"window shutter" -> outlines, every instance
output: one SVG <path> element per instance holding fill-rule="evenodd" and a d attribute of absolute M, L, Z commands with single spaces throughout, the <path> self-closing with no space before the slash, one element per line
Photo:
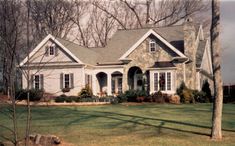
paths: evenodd
<path fill-rule="evenodd" d="M 45 56 L 49 56 L 49 50 L 50 50 L 48 45 L 47 47 L 46 45 L 45 52 Z"/>
<path fill-rule="evenodd" d="M 62 72 L 60 75 L 60 89 L 63 89 L 64 85 L 63 86 L 64 82 L 63 77 L 64 76 Z"/>
<path fill-rule="evenodd" d="M 54 49 L 55 52 L 55 56 L 58 56 L 59 52 L 59 49 L 56 45 Z"/>
<path fill-rule="evenodd" d="M 31 80 L 31 89 L 35 88 L 34 87 L 34 75 L 31 75 L 30 82 Z"/>
<path fill-rule="evenodd" d="M 44 78 L 43 74 L 40 74 L 40 89 L 44 90 L 42 89 L 44 89 Z"/>
<path fill-rule="evenodd" d="M 74 88 L 74 74 L 72 73 L 70 73 L 70 88 Z"/>

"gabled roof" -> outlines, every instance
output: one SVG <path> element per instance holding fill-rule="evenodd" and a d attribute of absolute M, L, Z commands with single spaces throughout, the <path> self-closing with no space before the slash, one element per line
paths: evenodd
<path fill-rule="evenodd" d="M 27 56 L 20 64 L 20 66 L 23 66 L 26 62 L 27 64 L 28 59 L 30 59 L 37 51 L 38 53 L 38 49 L 39 51 L 43 45 L 50 40 L 50 39 L 54 42 L 60 47 L 67 53 L 76 61 L 78 62 L 76 63 L 83 64 L 83 62 L 79 59 L 69 50 L 57 40 L 58 39 L 53 36 L 49 34 L 50 35 L 46 35 L 48 36 L 44 38 L 30 53 L 28 58 Z"/>
<path fill-rule="evenodd" d="M 177 25 L 177 26 L 153 28 L 132 29 L 126 30 L 118 30 L 113 36 L 107 43 L 106 47 L 96 48 L 88 48 L 80 46 L 73 42 L 58 38 L 53 37 L 52 35 L 48 35 L 30 54 L 31 57 L 43 44 L 50 39 L 54 40 L 55 42 L 78 62 L 81 64 L 90 64 L 92 65 L 112 63 L 112 64 L 121 63 L 132 51 L 150 35 L 154 35 L 156 37 L 171 49 L 177 56 L 187 58 L 184 54 L 184 38 L 183 25 Z M 199 61 L 201 57 L 200 49 L 197 54 Z M 28 61 L 26 57 L 21 63 L 21 65 Z M 199 29 L 198 24 L 195 27 L 198 32 Z M 199 65 L 201 63 L 198 61 Z M 204 47 L 199 45 L 200 47 Z"/>
<path fill-rule="evenodd" d="M 196 54 L 196 67 L 199 68 L 201 67 L 201 65 L 203 57 L 206 47 L 207 40 L 206 42 L 206 40 L 202 40 L 200 41 L 199 42 L 199 43 Z"/>
<path fill-rule="evenodd" d="M 118 62 L 121 57 L 132 47 L 146 34 L 149 32 L 159 35 L 160 37 L 169 43 L 169 45 L 177 51 L 179 50 L 178 54 L 184 56 L 183 53 L 183 39 L 184 41 L 183 25 L 179 25 L 177 26 L 153 28 L 148 28 L 136 29 L 118 30 L 113 36 L 107 43 L 107 46 L 106 46 L 102 48 L 93 48 L 91 49 L 98 53 L 102 56 L 101 60 L 98 61 L 100 62 Z"/>
<path fill-rule="evenodd" d="M 83 62 L 87 64 L 95 65 L 99 59 L 100 58 L 100 54 L 99 54 L 92 50 L 88 48 L 84 47 L 81 46 L 77 44 L 70 41 L 59 38 L 56 39 L 62 44 L 78 58 Z"/>
<path fill-rule="evenodd" d="M 151 67 L 149 68 L 163 68 L 176 67 L 171 61 L 157 61 L 159 62 L 155 62 L 155 64 Z"/>

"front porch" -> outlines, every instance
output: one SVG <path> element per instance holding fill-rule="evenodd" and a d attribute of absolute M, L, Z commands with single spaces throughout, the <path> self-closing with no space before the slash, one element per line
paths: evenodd
<path fill-rule="evenodd" d="M 93 86 L 93 94 L 99 96 L 99 97 L 110 96 L 115 96 L 128 90 L 144 90 L 151 94 L 152 93 L 159 91 L 159 90 L 165 93 L 172 94 L 176 93 L 175 92 L 174 84 L 175 75 L 174 70 L 163 70 L 157 69 L 143 70 L 139 67 L 136 66 L 130 67 L 127 71 L 123 72 L 123 69 L 117 70 L 115 71 L 111 70 L 105 71 L 106 70 L 101 71 L 97 71 L 93 76 L 95 80 L 94 79 Z"/>
<path fill-rule="evenodd" d="M 108 70 L 108 71 L 103 70 L 101 71 L 97 71 L 93 76 L 94 80 L 95 79 L 93 83 L 93 94 L 99 96 L 99 97 L 108 96 L 116 96 L 121 93 L 125 92 L 127 90 L 144 90 L 149 91 L 149 73 L 148 71 L 144 73 L 143 72 L 139 67 L 133 66 L 135 67 L 131 67 L 127 72 L 128 73 L 123 73 L 123 69 L 112 71 Z"/>

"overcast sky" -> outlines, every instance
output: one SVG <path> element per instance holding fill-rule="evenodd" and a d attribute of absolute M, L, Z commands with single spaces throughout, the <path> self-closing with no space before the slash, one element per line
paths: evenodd
<path fill-rule="evenodd" d="M 222 0 L 221 5 L 221 17 L 222 31 L 221 29 L 222 34 L 221 38 L 222 46 L 222 74 L 224 81 L 225 84 L 235 84 L 235 0 Z"/>

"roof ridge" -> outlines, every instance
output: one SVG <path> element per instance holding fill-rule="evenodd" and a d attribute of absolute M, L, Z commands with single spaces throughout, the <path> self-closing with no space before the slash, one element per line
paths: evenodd
<path fill-rule="evenodd" d="M 62 38 L 58 37 L 55 39 L 62 39 L 60 40 L 66 41 L 72 43 L 81 47 L 87 48 L 88 50 L 88 47 L 83 46 L 70 40 L 69 40 Z"/>
<path fill-rule="evenodd" d="M 131 30 L 135 30 L 148 29 L 152 29 L 161 28 L 165 28 L 176 27 L 183 26 L 183 24 L 178 24 L 180 25 L 165 26 L 158 26 L 160 27 L 154 26 L 156 27 L 152 26 L 154 27 L 150 27 L 136 28 L 122 29 L 116 29 L 119 31 L 124 31 Z"/>

